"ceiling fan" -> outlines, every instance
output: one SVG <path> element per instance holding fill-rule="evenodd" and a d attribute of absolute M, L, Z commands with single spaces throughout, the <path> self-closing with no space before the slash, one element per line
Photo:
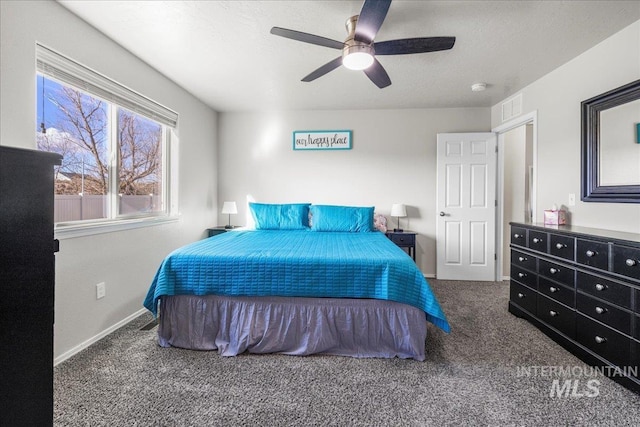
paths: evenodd
<path fill-rule="evenodd" d="M 350 69 L 363 70 L 370 80 L 380 88 L 384 88 L 390 85 L 391 81 L 386 71 L 374 55 L 398 55 L 430 52 L 451 49 L 455 42 L 455 37 L 431 37 L 413 38 L 374 42 L 375 37 L 383 22 L 390 6 L 392 0 L 365 0 L 359 15 L 350 17 L 346 23 L 348 35 L 344 42 L 338 41 L 308 33 L 277 27 L 273 27 L 270 32 L 275 35 L 303 42 L 327 47 L 342 50 L 342 55 L 320 67 L 303 78 L 303 82 L 310 82 L 330 72 L 342 65 Z"/>

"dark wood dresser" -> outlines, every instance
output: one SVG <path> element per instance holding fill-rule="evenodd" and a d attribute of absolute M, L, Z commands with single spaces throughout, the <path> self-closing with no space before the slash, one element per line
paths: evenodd
<path fill-rule="evenodd" d="M 54 204 L 54 164 L 60 164 L 62 158 L 57 154 L 0 146 L 0 233 L 2 241 L 0 247 L 0 364 L 2 371 L 0 386 L 0 426 L 44 426 L 53 424 L 53 332 L 54 316 L 55 250 L 53 214 Z"/>
<path fill-rule="evenodd" d="M 600 370 L 633 391 L 640 393 L 639 363 L 640 359 L 640 234 L 571 226 L 544 226 L 540 224 L 511 223 L 511 259 L 509 311 L 516 316 L 525 318 L 554 340 L 590 365 L 604 367 Z"/>

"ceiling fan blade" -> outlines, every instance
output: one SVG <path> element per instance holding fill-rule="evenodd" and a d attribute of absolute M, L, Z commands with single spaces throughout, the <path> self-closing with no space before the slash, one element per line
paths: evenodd
<path fill-rule="evenodd" d="M 395 55 L 421 53 L 445 50 L 451 49 L 454 46 L 456 38 L 454 37 L 428 37 L 424 38 L 414 38 L 393 40 L 376 43 L 374 43 L 375 55 Z"/>
<path fill-rule="evenodd" d="M 387 73 L 383 67 L 377 59 L 374 59 L 374 63 L 368 68 L 364 70 L 365 73 L 373 83 L 381 89 L 391 85 L 391 81 Z"/>
<path fill-rule="evenodd" d="M 272 34 L 291 39 L 303 42 L 337 49 L 342 49 L 345 43 L 323 37 L 311 34 L 293 30 L 277 27 L 273 27 L 270 32 Z"/>
<path fill-rule="evenodd" d="M 365 0 L 363 5 L 356 25 L 354 39 L 357 41 L 369 44 L 373 41 L 385 18 L 391 3 L 391 0 Z"/>
<path fill-rule="evenodd" d="M 303 82 L 310 82 L 332 71 L 342 65 L 342 56 L 340 56 L 320 67 L 302 79 Z"/>

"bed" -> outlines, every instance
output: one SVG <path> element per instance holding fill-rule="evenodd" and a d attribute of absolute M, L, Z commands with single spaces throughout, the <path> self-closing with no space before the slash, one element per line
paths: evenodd
<path fill-rule="evenodd" d="M 372 225 L 373 208 L 328 207 L 304 204 L 267 205 L 268 214 L 263 219 L 257 206 L 252 206 L 257 229 L 228 232 L 193 243 L 178 249 L 167 256 L 156 273 L 143 305 L 159 318 L 158 341 L 159 345 L 201 350 L 216 350 L 224 356 L 233 356 L 244 352 L 306 355 L 319 353 L 358 357 L 396 357 L 423 360 L 428 321 L 449 333 L 450 328 L 442 309 L 424 277 L 411 258 Z"/>

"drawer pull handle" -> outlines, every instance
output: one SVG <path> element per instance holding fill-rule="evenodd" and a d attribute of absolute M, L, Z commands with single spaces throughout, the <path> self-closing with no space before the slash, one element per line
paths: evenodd
<path fill-rule="evenodd" d="M 562 249 L 567 247 L 567 245 L 561 243 L 557 243 L 556 246 L 557 249 Z"/>
<path fill-rule="evenodd" d="M 595 285 L 595 289 L 598 291 L 602 291 L 606 289 L 606 286 L 599 283 Z"/>
<path fill-rule="evenodd" d="M 597 306 L 596 305 L 595 310 L 597 314 L 602 314 L 606 312 L 607 310 L 604 308 Z"/>
<path fill-rule="evenodd" d="M 549 288 L 550 292 L 554 293 L 559 291 L 559 288 L 553 287 L 551 287 Z"/>
<path fill-rule="evenodd" d="M 533 243 L 541 243 L 542 241 L 542 239 L 537 238 L 533 238 Z"/>
<path fill-rule="evenodd" d="M 589 250 L 586 251 L 586 256 L 588 257 L 592 257 L 596 255 L 596 252 Z"/>
<path fill-rule="evenodd" d="M 525 273 L 520 272 L 519 274 L 518 272 L 518 277 L 523 278 L 527 276 Z"/>
<path fill-rule="evenodd" d="M 558 316 L 558 312 L 552 310 L 548 313 L 553 317 L 554 317 Z"/>
<path fill-rule="evenodd" d="M 605 337 L 595 336 L 595 342 L 599 344 L 601 344 L 605 342 L 606 342 L 607 339 Z"/>
<path fill-rule="evenodd" d="M 521 299 L 525 297 L 525 294 L 521 293 L 518 293 L 517 296 L 519 296 L 517 297 Z"/>
<path fill-rule="evenodd" d="M 636 265 L 636 261 L 632 259 L 627 259 L 625 262 L 627 266 L 632 267 Z"/>
<path fill-rule="evenodd" d="M 515 235 L 514 233 L 514 238 L 517 239 L 522 238 L 523 236 L 517 233 Z M 441 216 L 443 216 L 442 214 Z"/>
<path fill-rule="evenodd" d="M 518 260 L 519 262 L 523 262 L 527 260 L 527 259 L 523 257 L 519 257 Z"/>
<path fill-rule="evenodd" d="M 554 268 L 550 268 L 549 271 L 551 274 L 555 274 L 559 272 L 559 269 Z"/>

